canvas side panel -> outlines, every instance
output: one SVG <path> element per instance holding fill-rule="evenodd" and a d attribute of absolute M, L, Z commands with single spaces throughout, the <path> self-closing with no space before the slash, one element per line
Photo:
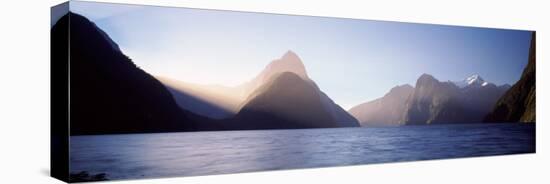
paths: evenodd
<path fill-rule="evenodd" d="M 51 51 L 50 60 L 51 74 L 51 116 L 50 129 L 51 133 L 50 152 L 51 162 L 50 160 L 51 176 L 65 182 L 69 182 L 69 107 L 69 93 L 68 89 L 69 73 L 69 26 L 68 21 L 60 21 L 62 17 L 69 12 L 69 2 L 65 2 L 51 8 L 51 33 L 50 37 Z"/>

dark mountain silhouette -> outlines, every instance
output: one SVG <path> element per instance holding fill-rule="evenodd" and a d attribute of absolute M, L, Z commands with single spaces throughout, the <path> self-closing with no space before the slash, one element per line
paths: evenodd
<path fill-rule="evenodd" d="M 536 122 L 536 32 L 532 32 L 531 43 L 529 53 L 528 63 L 522 74 L 520 80 L 515 84 L 499 99 L 491 113 L 486 116 L 485 121 L 488 122 Z"/>
<path fill-rule="evenodd" d="M 125 133 L 166 132 L 192 130 L 194 115 L 179 108 L 166 88 L 156 79 L 139 68 L 126 56 L 119 50 L 117 45 L 101 30 L 93 23 L 78 14 L 70 13 L 61 18 L 52 28 L 51 32 L 53 40 L 68 36 L 66 28 L 70 28 L 70 131 L 70 135 Z M 66 55 L 52 53 L 52 62 L 66 61 Z M 60 47 L 63 45 L 52 45 L 52 47 Z"/>
<path fill-rule="evenodd" d="M 467 85 L 460 87 L 451 82 L 440 82 L 432 76 L 424 73 L 417 81 L 415 89 L 413 93 L 408 100 L 406 109 L 403 117 L 402 122 L 406 124 L 426 124 L 449 123 L 476 123 L 481 122 L 486 114 L 490 112 L 492 106 L 504 92 L 508 89 L 509 85 L 497 86 L 491 83 L 485 82 L 479 76 L 473 77 L 469 77 L 469 79 L 475 78 L 472 82 Z"/>
<path fill-rule="evenodd" d="M 414 89 L 413 87 L 407 84 L 407 85 L 396 86 L 390 90 L 387 94 L 380 98 L 367 102 L 361 104 L 354 107 L 349 110 L 350 114 L 352 114 L 360 122 L 361 126 L 393 126 L 400 125 L 401 119 L 406 108 L 408 97 L 413 93 Z"/>

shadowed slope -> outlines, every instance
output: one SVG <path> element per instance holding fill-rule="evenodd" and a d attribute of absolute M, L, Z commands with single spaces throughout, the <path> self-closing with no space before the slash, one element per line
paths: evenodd
<path fill-rule="evenodd" d="M 293 122 L 301 125 L 285 125 L 278 128 L 290 128 L 294 126 L 306 128 L 307 127 L 315 128 L 336 127 L 353 127 L 358 126 L 357 120 L 342 108 L 336 104 L 323 92 L 319 88 L 308 76 L 304 65 L 299 57 L 292 51 L 288 51 L 279 59 L 273 61 L 256 77 L 251 81 L 242 85 L 248 93 L 248 97 L 242 104 L 241 110 L 235 119 L 244 119 L 247 123 L 251 120 L 262 120 L 255 123 L 264 123 L 271 124 L 267 117 L 276 117 L 272 119 L 287 119 L 283 122 Z M 310 110 L 318 113 L 318 117 L 312 116 Z M 313 123 L 318 120 L 317 124 Z"/>
<path fill-rule="evenodd" d="M 292 128 L 319 128 L 340 127 L 324 109 L 316 88 L 306 81 L 297 75 L 291 72 L 284 72 L 272 77 L 272 79 L 251 94 L 247 104 L 243 106 L 238 115 L 234 118 L 231 126 L 240 129 L 269 129 Z"/>
<path fill-rule="evenodd" d="M 119 50 L 117 45 L 101 30 L 84 17 L 73 13 L 69 13 L 61 18 L 52 29 L 52 40 L 66 35 L 62 35 L 66 25 L 70 25 L 70 135 L 92 134 L 129 133 L 156 132 L 162 132 L 192 130 L 193 122 L 189 113 L 178 108 L 167 89 L 156 79 L 139 68 L 126 56 Z M 66 59 L 52 57 L 52 62 L 66 61 Z M 67 57 L 60 55 L 52 55 L 58 57 Z"/>
<path fill-rule="evenodd" d="M 498 101 L 494 107 L 493 111 L 485 118 L 486 122 L 536 122 L 536 33 L 532 32 L 531 43 L 529 54 L 528 63 L 519 81 L 510 88 Z"/>

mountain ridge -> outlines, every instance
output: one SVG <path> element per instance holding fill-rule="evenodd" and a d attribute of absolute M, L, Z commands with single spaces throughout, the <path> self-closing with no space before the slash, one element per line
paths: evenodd
<path fill-rule="evenodd" d="M 491 113 L 486 116 L 484 120 L 486 122 L 536 122 L 536 32 L 532 32 L 527 65 L 524 69 L 519 81 L 515 84 L 501 97 L 495 105 Z"/>
<path fill-rule="evenodd" d="M 186 111 L 179 109 L 173 100 L 171 95 L 161 83 L 155 78 L 139 68 L 126 56 L 118 48 L 113 46 L 114 42 L 100 28 L 83 16 L 71 12 L 61 17 L 51 30 L 52 40 L 60 39 L 60 37 L 66 37 L 65 29 L 70 29 L 70 86 L 70 135 L 129 133 L 141 133 L 187 131 L 193 130 L 195 124 L 194 115 Z M 66 61 L 66 55 L 52 54 L 52 62 Z M 56 51 L 62 45 L 52 44 L 52 51 Z"/>
<path fill-rule="evenodd" d="M 467 78 L 469 85 L 461 88 L 453 82 L 442 82 L 427 74 L 423 74 L 418 80 L 413 93 L 407 103 L 407 109 L 402 120 L 406 124 L 421 124 L 444 123 L 470 123 L 481 122 L 483 118 L 490 110 L 491 105 L 495 103 L 498 98 L 504 93 L 506 85 L 498 87 L 491 83 L 484 81 L 478 74 Z"/>
<path fill-rule="evenodd" d="M 455 82 L 448 81 L 446 82 L 440 81 L 433 76 L 425 73 L 419 76 L 414 87 L 407 84 L 390 89 L 384 96 L 371 101 L 365 102 L 353 107 L 349 111 L 352 115 L 358 119 L 362 126 L 389 126 L 449 123 L 470 123 L 481 122 L 484 116 L 488 113 L 496 101 L 509 87 L 509 85 L 496 86 L 495 84 L 486 81 L 478 74 L 467 77 L 462 81 L 465 85 L 461 86 Z"/>
<path fill-rule="evenodd" d="M 194 90 L 182 82 L 176 82 L 172 79 L 158 77 L 173 95 L 180 108 L 217 120 L 211 122 L 217 126 L 229 130 L 252 129 L 260 129 L 307 128 L 350 127 L 359 126 L 356 119 L 336 103 L 318 87 L 316 83 L 308 76 L 305 66 L 297 54 L 289 50 L 279 58 L 271 61 L 258 75 L 251 80 L 235 87 L 229 87 L 222 92 L 212 95 L 207 91 Z M 241 98 L 235 101 L 228 106 L 221 103 L 232 99 L 222 97 L 225 92 L 236 91 Z M 309 110 L 315 110 L 317 115 L 310 114 L 308 119 L 299 114 L 302 110 L 304 115 Z M 282 103 L 291 104 L 286 109 L 296 109 L 294 113 L 280 107 Z M 269 118 L 280 120 L 279 126 Z M 303 99 L 308 99 L 308 103 L 297 103 Z M 318 120 L 317 126 L 310 120 Z M 276 91 L 281 94 L 274 94 L 271 90 Z M 299 96 L 302 98 L 296 98 L 291 95 Z M 295 107 L 302 107 L 301 110 Z M 292 95 L 287 93 L 291 91 Z"/>

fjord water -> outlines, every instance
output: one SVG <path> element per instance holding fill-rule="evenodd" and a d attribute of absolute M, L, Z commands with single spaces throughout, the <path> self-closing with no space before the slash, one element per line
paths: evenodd
<path fill-rule="evenodd" d="M 279 130 L 199 132 L 81 136 L 71 136 L 70 145 L 70 169 L 72 173 L 83 171 L 91 173 L 106 173 L 108 179 L 143 178 L 171 176 L 186 176 L 286 169 L 306 168 L 406 161 L 511 154 L 535 152 L 535 124 L 465 124 L 458 125 L 409 126 L 372 128 L 341 128 L 319 129 Z"/>

